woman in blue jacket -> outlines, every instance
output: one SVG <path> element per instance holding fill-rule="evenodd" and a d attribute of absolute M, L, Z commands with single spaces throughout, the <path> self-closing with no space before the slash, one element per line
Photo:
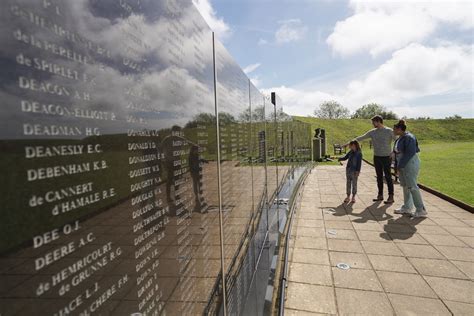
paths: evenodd
<path fill-rule="evenodd" d="M 399 208 L 395 210 L 395 214 L 408 214 L 416 218 L 423 218 L 428 216 L 425 208 L 417 182 L 420 166 L 420 161 L 418 155 L 419 151 L 418 143 L 414 135 L 406 131 L 406 124 L 404 120 L 400 120 L 397 124 L 394 125 L 394 133 L 399 136 L 394 148 L 394 152 L 397 160 L 397 168 L 399 175 L 400 184 L 403 188 L 404 204 Z M 415 207 L 415 212 L 412 214 L 413 207 Z"/>

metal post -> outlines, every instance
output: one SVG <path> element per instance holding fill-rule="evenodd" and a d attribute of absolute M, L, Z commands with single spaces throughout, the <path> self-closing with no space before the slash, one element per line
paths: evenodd
<path fill-rule="evenodd" d="M 217 97 L 217 75 L 216 62 L 215 39 L 215 35 L 213 31 L 212 35 L 213 53 L 214 81 L 214 99 L 215 103 L 216 125 L 216 130 L 217 149 L 217 154 L 218 190 L 219 216 L 220 235 L 221 257 L 222 284 L 223 306 L 224 316 L 227 316 L 226 287 L 225 269 L 224 244 L 223 219 L 222 201 L 221 178 L 221 169 L 220 162 L 221 164 L 220 145 L 220 134 L 219 111 Z"/>

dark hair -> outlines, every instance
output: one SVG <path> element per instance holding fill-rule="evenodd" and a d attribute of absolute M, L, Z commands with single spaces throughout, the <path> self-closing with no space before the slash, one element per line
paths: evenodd
<path fill-rule="evenodd" d="M 350 142 L 349 145 L 355 145 L 356 147 L 356 151 L 361 151 L 361 148 L 359 142 L 356 140 L 354 140 Z"/>
<path fill-rule="evenodd" d="M 376 115 L 374 116 L 370 119 L 374 122 L 378 122 L 382 124 L 383 124 L 383 117 L 379 115 Z"/>
<path fill-rule="evenodd" d="M 401 129 L 402 131 L 406 131 L 407 127 L 406 125 L 406 121 L 402 119 L 398 121 L 398 123 L 394 125 L 394 129 Z"/>

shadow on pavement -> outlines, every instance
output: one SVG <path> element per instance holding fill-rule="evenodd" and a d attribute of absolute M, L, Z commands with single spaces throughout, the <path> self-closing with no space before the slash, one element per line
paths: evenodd
<path fill-rule="evenodd" d="M 386 224 L 384 225 L 384 229 L 385 233 L 380 234 L 381 237 L 387 240 L 407 240 L 411 238 L 417 231 L 416 225 L 422 222 L 426 218 L 411 219 L 407 216 L 403 216 L 396 219 L 392 219 L 388 220 Z"/>
<path fill-rule="evenodd" d="M 380 237 L 386 240 L 408 240 L 417 232 L 416 225 L 422 222 L 425 218 L 413 219 L 409 219 L 409 217 L 403 216 L 395 219 L 392 215 L 388 214 L 387 210 L 390 206 L 379 202 L 375 202 L 359 213 L 354 213 L 353 210 L 352 204 L 348 204 L 342 203 L 337 206 L 331 207 L 324 207 L 322 209 L 334 216 L 338 217 L 347 215 L 351 215 L 357 218 L 352 222 L 361 223 L 366 223 L 370 221 L 378 222 L 387 221 L 383 226 L 384 232 L 380 233 Z"/>
<path fill-rule="evenodd" d="M 361 223 L 365 223 L 370 220 L 375 221 L 382 221 L 389 220 L 394 217 L 386 212 L 389 206 L 381 203 L 377 202 L 369 206 L 359 213 L 353 213 L 352 203 L 345 206 L 349 214 L 359 218 L 355 219 L 354 222 Z M 383 205 L 380 207 L 378 206 Z"/>
<path fill-rule="evenodd" d="M 332 213 L 333 216 L 337 216 L 338 217 L 347 215 L 347 212 L 345 208 L 343 203 L 340 204 L 340 205 L 332 207 L 333 206 L 327 207 L 323 207 L 322 209 L 326 211 Z M 329 211 L 332 210 L 334 211 Z"/>

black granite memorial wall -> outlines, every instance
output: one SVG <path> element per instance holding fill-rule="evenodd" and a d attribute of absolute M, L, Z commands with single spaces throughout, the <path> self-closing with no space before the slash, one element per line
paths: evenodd
<path fill-rule="evenodd" d="M 274 214 L 269 213 L 282 180 L 298 161 L 309 160 L 309 126 L 291 121 L 254 86 L 211 31 L 190 0 L 4 0 L 0 5 L 0 175 L 0 315 L 189 315 L 222 313 L 241 314 L 252 287 L 256 288 L 254 277 Z"/>

